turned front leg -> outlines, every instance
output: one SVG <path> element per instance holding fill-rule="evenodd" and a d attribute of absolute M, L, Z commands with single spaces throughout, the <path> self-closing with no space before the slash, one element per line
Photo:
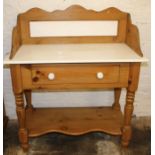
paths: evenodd
<path fill-rule="evenodd" d="M 30 111 L 33 111 L 34 109 L 32 103 L 32 99 L 31 90 L 25 90 L 24 92 L 27 105 L 26 103 L 26 109 Z"/>
<path fill-rule="evenodd" d="M 114 91 L 114 101 L 113 106 L 112 104 L 113 109 L 118 110 L 120 110 L 120 106 L 119 99 L 120 101 L 121 88 L 115 88 Z"/>
<path fill-rule="evenodd" d="M 122 131 L 122 140 L 121 142 L 123 146 L 128 146 L 130 140 L 132 135 L 131 120 L 134 107 L 133 104 L 134 103 L 135 91 L 137 90 L 139 78 L 140 67 L 140 63 L 131 63 L 130 66 L 129 77 L 127 91 L 126 100 L 126 104 L 124 110 L 124 119 Z"/>
<path fill-rule="evenodd" d="M 28 148 L 28 132 L 25 125 L 25 120 L 26 122 L 25 117 L 25 110 L 24 106 L 23 93 L 17 93 L 19 94 L 15 94 L 16 106 L 16 110 L 18 119 L 19 127 L 19 132 L 18 130 L 19 138 L 20 142 L 23 149 L 24 150 L 26 151 Z"/>
<path fill-rule="evenodd" d="M 126 101 L 126 103 L 124 111 L 124 123 L 122 133 L 122 142 L 121 142 L 123 146 L 128 146 L 130 140 L 132 135 L 131 120 L 134 106 L 133 105 L 134 100 L 135 92 L 130 92 L 132 91 L 127 90 Z"/>
<path fill-rule="evenodd" d="M 28 132 L 26 126 L 26 116 L 24 104 L 23 91 L 22 79 L 21 72 L 21 65 L 10 65 L 12 81 L 13 93 L 14 91 L 16 106 L 16 110 L 18 119 L 19 129 L 18 131 L 19 137 L 20 142 L 23 149 L 23 150 L 27 150 L 28 148 Z"/>

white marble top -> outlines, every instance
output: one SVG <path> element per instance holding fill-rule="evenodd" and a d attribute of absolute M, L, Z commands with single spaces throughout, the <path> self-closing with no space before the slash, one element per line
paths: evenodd
<path fill-rule="evenodd" d="M 145 59 L 147 58 L 141 57 L 133 51 L 130 47 L 123 43 L 103 43 L 101 44 L 51 44 L 33 45 L 22 45 L 19 49 L 16 54 L 10 61 L 9 56 L 10 55 L 7 55 L 5 61 L 4 59 L 4 64 L 34 64 L 43 63 L 41 64 L 50 63 L 97 63 L 118 62 L 145 62 L 149 60 Z"/>

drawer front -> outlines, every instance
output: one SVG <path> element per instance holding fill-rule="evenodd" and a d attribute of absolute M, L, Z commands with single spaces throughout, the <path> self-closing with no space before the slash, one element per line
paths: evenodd
<path fill-rule="evenodd" d="M 67 64 L 63 65 L 59 64 L 60 65 L 33 65 L 31 66 L 31 70 L 32 84 L 37 85 L 62 84 L 66 84 L 73 83 L 71 84 L 89 83 L 93 84 L 98 83 L 115 83 L 119 82 L 120 72 L 120 65 L 104 64 L 105 65 L 96 64 L 92 65 L 71 64 Z"/>

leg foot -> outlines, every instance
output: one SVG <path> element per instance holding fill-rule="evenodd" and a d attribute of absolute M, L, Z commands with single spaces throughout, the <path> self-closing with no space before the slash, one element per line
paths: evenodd
<path fill-rule="evenodd" d="M 123 128 L 121 141 L 121 145 L 125 147 L 127 147 L 129 144 L 132 134 L 132 130 L 130 126 L 127 126 Z"/>
<path fill-rule="evenodd" d="M 26 122 L 25 111 L 24 104 L 23 93 L 17 93 L 19 94 L 15 94 L 16 104 L 16 110 L 18 118 L 19 127 L 19 131 L 18 134 L 20 143 L 23 149 L 23 150 L 27 150 L 28 148 L 28 132 L 26 128 Z"/>
<path fill-rule="evenodd" d="M 26 129 L 20 129 L 19 132 L 19 138 L 21 145 L 22 148 L 24 152 L 27 152 L 28 150 L 28 133 Z"/>
<path fill-rule="evenodd" d="M 122 131 L 122 140 L 121 144 L 124 146 L 128 146 L 130 140 L 132 135 L 131 123 L 131 119 L 133 110 L 133 104 L 134 100 L 135 92 L 132 92 L 128 90 L 127 89 L 126 102 L 124 113 L 124 123 Z"/>

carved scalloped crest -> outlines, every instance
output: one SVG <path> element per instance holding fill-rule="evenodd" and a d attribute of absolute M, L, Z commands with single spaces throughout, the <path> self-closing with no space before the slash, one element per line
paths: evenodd
<path fill-rule="evenodd" d="M 74 11 L 76 12 L 77 10 L 84 11 L 84 12 L 87 11 L 100 13 L 100 12 L 104 13 L 102 12 L 109 13 L 118 13 L 122 14 L 123 13 L 127 13 L 120 10 L 119 9 L 114 7 L 110 7 L 101 11 L 96 11 L 92 9 L 88 9 L 83 7 L 79 5 L 73 5 L 71 6 L 70 6 L 65 9 L 57 10 L 59 9 L 50 12 L 37 7 L 30 9 L 27 11 L 21 14 L 26 14 L 39 12 L 46 13 L 51 13 L 66 12 L 74 12 Z"/>
<path fill-rule="evenodd" d="M 111 7 L 101 11 L 98 11 L 87 9 L 81 6 L 77 5 L 73 5 L 63 10 L 57 10 L 50 12 L 44 10 L 40 8 L 33 8 L 25 12 L 20 14 L 20 16 L 23 16 L 30 19 L 30 20 L 33 19 L 39 20 L 38 17 L 39 17 L 41 21 L 41 17 L 44 17 L 44 20 L 63 20 L 67 19 L 65 20 L 85 19 L 85 20 L 92 19 L 96 20 L 99 19 L 105 19 L 109 20 L 114 19 L 120 19 L 127 16 L 127 13 L 123 12 L 118 9 L 114 7 Z"/>

